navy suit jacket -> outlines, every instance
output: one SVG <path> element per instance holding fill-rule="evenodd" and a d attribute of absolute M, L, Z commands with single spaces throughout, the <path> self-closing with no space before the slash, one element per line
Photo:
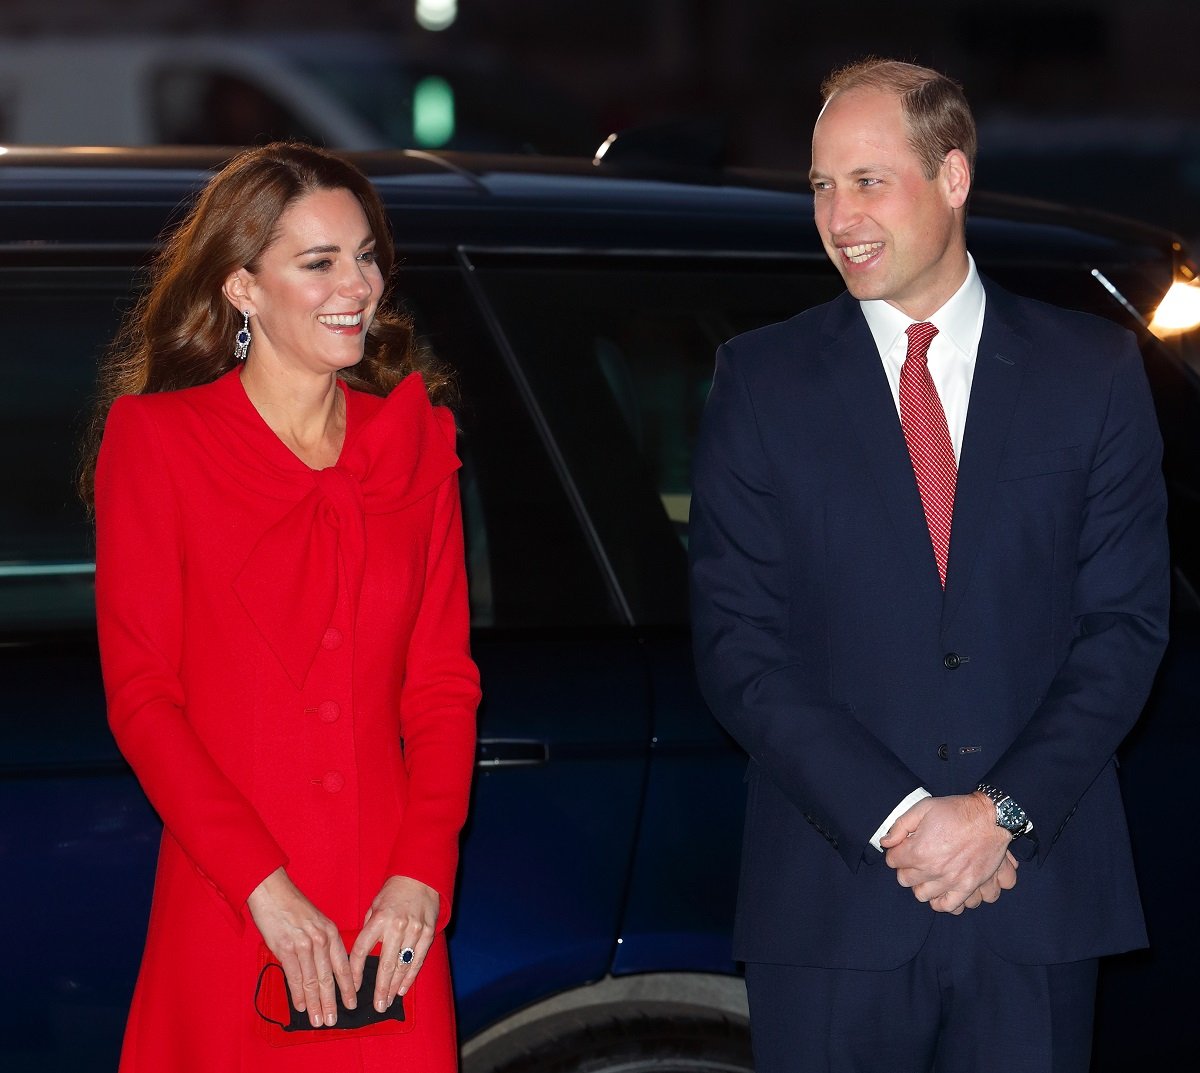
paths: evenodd
<path fill-rule="evenodd" d="M 899 883 L 868 840 L 892 809 L 920 784 L 936 795 L 970 793 L 981 780 L 1000 786 L 1024 807 L 1037 828 L 1013 891 L 956 919 L 1011 961 L 1034 964 L 1072 961 L 1145 945 L 1145 933 L 1113 756 L 1145 701 L 1166 637 L 1168 570 L 1160 437 L 1138 349 L 1131 334 L 1097 318 L 1018 298 L 986 281 L 986 308 L 960 460 L 946 586 L 943 594 L 906 445 L 877 349 L 857 301 L 847 295 L 722 346 L 696 452 L 690 537 L 695 655 L 701 687 L 714 713 L 752 758 L 734 955 L 740 960 L 865 969 L 891 969 L 916 955 L 935 915 Z"/>

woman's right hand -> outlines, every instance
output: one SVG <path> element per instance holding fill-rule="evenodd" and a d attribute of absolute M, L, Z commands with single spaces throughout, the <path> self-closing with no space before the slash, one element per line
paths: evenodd
<path fill-rule="evenodd" d="M 313 1027 L 336 1024 L 337 1010 L 334 987 L 340 989 L 344 1006 L 352 1010 L 357 1002 L 347 953 L 336 926 L 315 907 L 295 885 L 281 867 L 264 879 L 247 898 L 247 906 L 263 939 L 283 967 L 295 1010 L 308 1013 Z"/>

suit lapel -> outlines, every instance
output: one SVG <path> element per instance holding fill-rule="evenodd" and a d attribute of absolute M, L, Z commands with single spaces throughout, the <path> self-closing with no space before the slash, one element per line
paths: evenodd
<path fill-rule="evenodd" d="M 973 377 L 956 488 L 942 626 L 949 626 L 969 584 L 971 571 L 986 529 L 1000 462 L 1003 457 L 1029 351 L 1028 342 L 1016 327 L 1020 320 L 1008 294 L 985 281 L 986 298 L 985 317 Z"/>
<path fill-rule="evenodd" d="M 826 337 L 820 356 L 862 449 L 877 491 L 893 524 L 888 538 L 910 564 L 913 576 L 940 593 L 936 563 L 911 463 L 894 402 L 876 345 L 857 301 L 845 293 L 833 303 L 823 327 Z"/>

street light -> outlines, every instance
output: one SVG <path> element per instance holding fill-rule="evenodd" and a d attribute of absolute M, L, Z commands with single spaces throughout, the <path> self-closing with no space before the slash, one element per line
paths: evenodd
<path fill-rule="evenodd" d="M 419 26 L 430 31 L 439 31 L 447 29 L 455 22 L 458 12 L 458 0 L 416 0 L 415 9 L 415 17 Z"/>

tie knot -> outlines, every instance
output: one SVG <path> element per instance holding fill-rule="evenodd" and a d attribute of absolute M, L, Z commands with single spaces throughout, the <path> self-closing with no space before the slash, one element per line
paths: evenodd
<path fill-rule="evenodd" d="M 938 328 L 930 322 L 921 322 L 910 325 L 906 330 L 908 341 L 906 360 L 911 359 L 922 362 L 926 359 L 928 350 L 932 340 L 938 333 Z"/>

